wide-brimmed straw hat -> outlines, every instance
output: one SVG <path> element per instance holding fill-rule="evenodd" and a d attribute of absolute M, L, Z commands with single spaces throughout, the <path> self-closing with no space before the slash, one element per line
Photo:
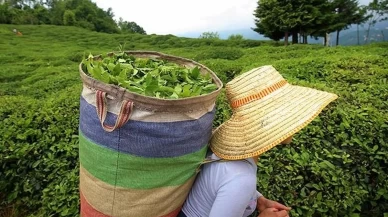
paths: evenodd
<path fill-rule="evenodd" d="M 217 156 L 224 159 L 233 160 L 243 159 L 259 155 L 267 151 L 277 145 L 303 128 L 311 122 L 327 105 L 338 97 L 334 94 L 305 87 L 297 86 L 289 84 L 273 66 L 263 66 L 242 74 L 226 84 L 226 94 L 233 111 L 232 117 L 215 130 L 210 143 L 210 147 Z"/>

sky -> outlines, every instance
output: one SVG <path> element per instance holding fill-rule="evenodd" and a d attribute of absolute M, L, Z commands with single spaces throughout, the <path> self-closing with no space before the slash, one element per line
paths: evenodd
<path fill-rule="evenodd" d="M 257 0 L 93 0 L 98 6 L 106 10 L 111 7 L 115 15 L 116 21 L 121 17 L 127 21 L 133 21 L 145 29 L 148 34 L 182 34 L 194 32 L 216 31 L 242 29 L 254 27 L 254 18 L 253 13 L 257 5 Z M 366 4 L 372 0 L 358 0 L 362 4 Z"/>

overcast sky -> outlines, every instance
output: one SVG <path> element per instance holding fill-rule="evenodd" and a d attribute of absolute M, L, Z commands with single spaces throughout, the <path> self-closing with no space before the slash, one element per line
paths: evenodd
<path fill-rule="evenodd" d="M 187 32 L 231 30 L 249 28 L 254 26 L 254 21 L 253 12 L 257 5 L 257 0 L 93 0 L 100 7 L 104 9 L 112 8 L 117 20 L 121 17 L 127 21 L 133 21 L 143 27 L 148 34 L 182 34 Z M 366 4 L 372 0 L 360 0 L 360 4 Z"/>

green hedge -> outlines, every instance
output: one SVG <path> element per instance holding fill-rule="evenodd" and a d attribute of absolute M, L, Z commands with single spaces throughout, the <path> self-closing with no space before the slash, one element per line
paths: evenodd
<path fill-rule="evenodd" d="M 277 59 L 272 64 L 293 84 L 302 85 L 333 92 L 339 95 L 339 99 L 327 107 L 319 117 L 295 136 L 292 144 L 287 146 L 279 146 L 261 156 L 258 165 L 258 188 L 266 197 L 280 201 L 292 207 L 291 216 L 312 217 L 369 216 L 384 217 L 388 215 L 388 133 L 388 60 L 382 57 L 387 44 L 379 44 L 374 47 L 374 51 L 364 48 L 362 54 L 359 49 L 347 48 L 328 49 L 296 46 L 285 48 L 267 48 L 260 50 L 272 56 L 260 60 L 255 50 L 246 51 L 246 56 L 241 62 L 254 63 L 241 71 L 248 70 L 258 65 L 269 64 L 267 59 Z M 205 61 L 208 65 L 216 68 L 228 80 L 241 73 L 231 73 L 224 69 L 234 66 L 236 62 L 229 63 L 224 61 L 218 69 L 216 61 Z M 215 122 L 217 124 L 225 121 L 220 114 Z M 218 114 L 228 111 L 223 103 Z M 341 56 L 347 52 L 347 56 Z"/>
<path fill-rule="evenodd" d="M 16 203 L 18 209 L 39 210 L 43 214 L 38 216 L 48 216 L 52 214 L 60 213 L 64 216 L 75 216 L 78 212 L 78 144 L 76 136 L 78 132 L 78 121 L 77 112 L 79 108 L 79 84 L 75 87 L 65 89 L 57 92 L 56 96 L 47 100 L 38 101 L 25 97 L 0 97 L 0 103 L 5 106 L 0 107 L 0 128 L 2 133 L 0 143 L 0 191 L 5 194 L 2 199 L 0 205 Z"/>
<path fill-rule="evenodd" d="M 383 217 L 388 214 L 388 75 L 387 43 L 356 47 L 325 48 L 318 45 L 296 45 L 285 47 L 263 45 L 253 48 L 245 48 L 241 45 L 226 45 L 210 53 L 211 47 L 202 47 L 202 43 L 211 43 L 205 40 L 175 39 L 171 36 L 111 35 L 91 32 L 71 27 L 37 26 L 20 26 L 24 37 L 16 37 L 11 33 L 13 26 L 0 25 L 0 45 L 2 65 L 0 71 L 0 217 L 6 212 L 11 216 L 76 216 L 79 211 L 78 180 L 78 136 L 79 96 L 81 89 L 81 82 L 77 71 L 78 63 L 77 58 L 83 57 L 84 51 L 97 54 L 113 50 L 123 43 L 137 49 L 154 50 L 198 60 L 216 72 L 225 84 L 240 73 L 261 65 L 272 64 L 292 83 L 337 93 L 340 98 L 328 107 L 307 127 L 297 134 L 291 145 L 277 147 L 261 156 L 258 167 L 258 189 L 268 198 L 281 201 L 293 208 L 291 216 L 311 217 L 336 216 L 354 217 L 359 216 Z M 217 98 L 217 109 L 214 128 L 230 118 L 231 112 L 224 92 Z M 179 41 L 192 44 L 182 46 Z M 229 50 L 221 52 L 224 48 Z"/>
<path fill-rule="evenodd" d="M 382 216 L 388 212 L 388 177 L 387 173 L 388 159 L 388 82 L 387 60 L 377 55 L 369 56 L 357 54 L 348 57 L 339 57 L 334 59 L 322 58 L 316 58 L 287 61 L 275 64 L 293 83 L 317 88 L 337 93 L 340 98 L 332 104 L 316 119 L 306 128 L 296 135 L 293 143 L 288 146 L 280 146 L 262 156 L 259 161 L 258 178 L 258 188 L 265 195 L 281 201 L 293 207 L 292 216 L 325 216 L 329 217 L 342 216 Z"/>

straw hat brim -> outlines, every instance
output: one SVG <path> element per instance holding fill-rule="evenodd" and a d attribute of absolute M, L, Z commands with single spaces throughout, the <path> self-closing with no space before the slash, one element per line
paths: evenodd
<path fill-rule="evenodd" d="M 259 155 L 269 150 L 283 141 L 296 133 L 309 124 L 329 103 L 338 98 L 338 96 L 334 94 L 309 88 L 286 84 L 286 85 L 261 99 L 249 103 L 235 109 L 231 118 L 215 130 L 211 139 L 210 147 L 214 154 L 223 159 L 234 160 L 244 159 Z"/>

